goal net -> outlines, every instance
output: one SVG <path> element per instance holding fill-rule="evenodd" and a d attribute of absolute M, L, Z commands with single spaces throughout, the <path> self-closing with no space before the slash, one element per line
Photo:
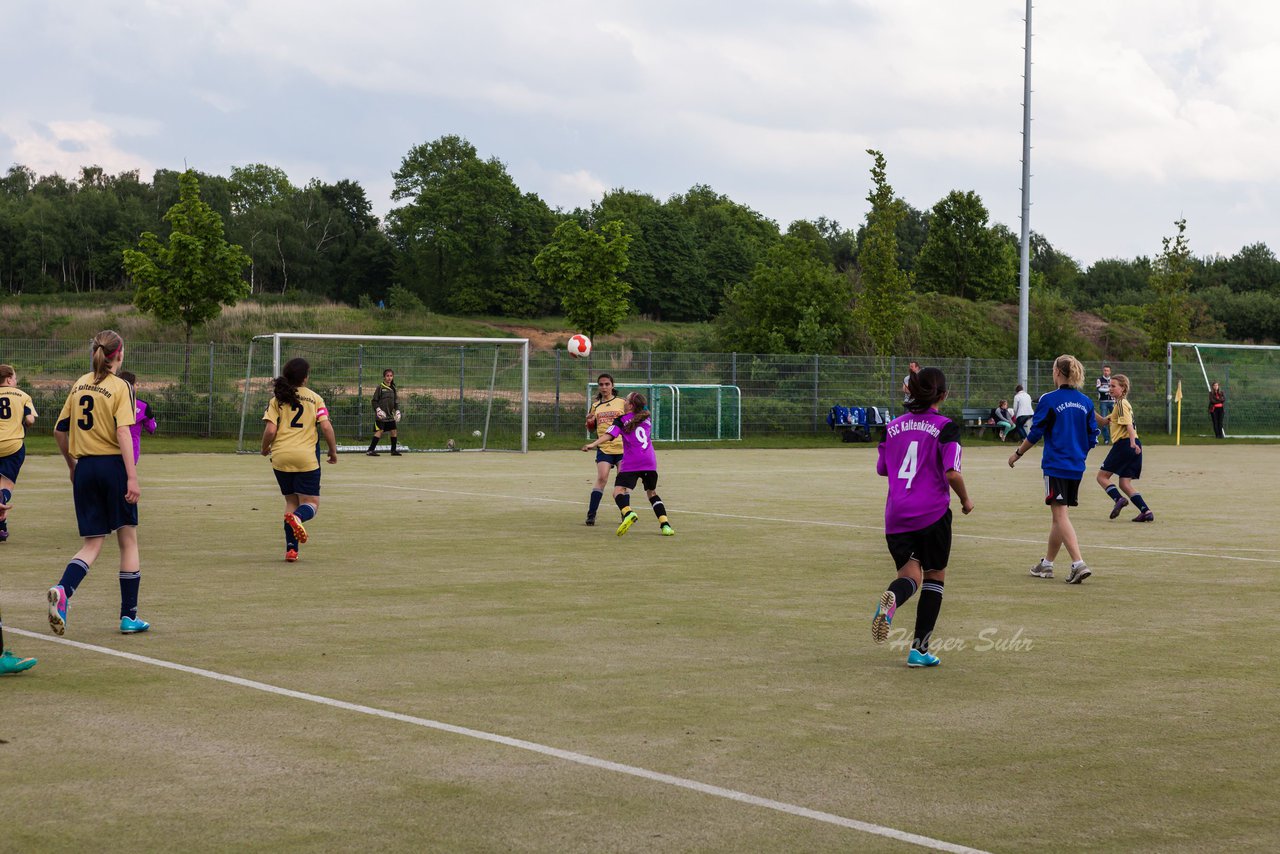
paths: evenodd
<path fill-rule="evenodd" d="M 1280 438 L 1277 414 L 1280 410 L 1280 346 L 1266 345 L 1223 344 L 1199 342 L 1169 342 L 1167 346 L 1167 379 L 1170 403 L 1169 420 L 1171 431 L 1175 416 L 1172 398 L 1180 382 L 1183 390 L 1183 431 L 1212 437 L 1214 433 L 1208 413 L 1208 394 L 1211 383 L 1216 382 L 1226 397 L 1223 425 L 1226 436 L 1237 438 Z"/>
<path fill-rule="evenodd" d="M 614 390 L 622 398 L 634 391 L 644 394 L 648 402 L 653 424 L 652 436 L 655 441 L 709 441 L 741 439 L 741 392 L 737 386 L 708 384 L 637 384 L 617 383 Z M 591 381 L 587 386 L 588 409 L 597 389 L 597 383 Z"/>
<path fill-rule="evenodd" d="M 397 430 L 400 451 L 528 451 L 529 344 L 527 339 L 495 339 L 276 333 L 254 337 L 250 343 L 241 405 L 238 452 L 257 452 L 261 428 L 260 420 L 270 400 L 274 379 L 288 360 L 298 357 L 308 359 L 311 375 L 308 385 L 325 400 L 341 452 L 366 451 L 376 425 L 372 397 L 381 384 L 385 369 L 393 370 L 401 418 Z M 385 431 L 380 448 L 390 443 Z"/>

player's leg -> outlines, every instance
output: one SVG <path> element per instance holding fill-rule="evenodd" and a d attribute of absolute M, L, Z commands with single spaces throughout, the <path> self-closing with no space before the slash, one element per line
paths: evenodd
<path fill-rule="evenodd" d="M 603 492 L 608 482 L 608 478 L 613 465 L 610 461 L 601 459 L 598 455 L 596 464 L 597 468 L 597 478 L 590 494 L 588 511 L 585 524 L 594 525 L 597 512 L 603 496 Z"/>
<path fill-rule="evenodd" d="M 374 430 L 373 437 L 366 453 L 368 456 L 379 456 L 376 448 L 383 434 L 383 430 L 379 427 Z"/>
<path fill-rule="evenodd" d="M 632 510 L 630 498 L 630 490 L 634 488 L 638 480 L 636 473 L 626 472 L 619 472 L 615 482 L 614 500 L 620 510 L 621 522 L 616 531 L 617 536 L 623 536 L 638 519 L 638 515 Z"/>
<path fill-rule="evenodd" d="M 1129 495 L 1132 502 L 1140 511 L 1139 515 L 1132 520 L 1138 522 L 1154 521 L 1154 515 L 1148 504 L 1132 482 L 1137 478 L 1120 478 L 1121 488 Z"/>
<path fill-rule="evenodd" d="M 25 658 L 15 655 L 4 646 L 2 617 L 0 620 L 0 675 L 15 674 L 26 670 L 36 665 L 37 660 L 33 658 Z"/>
<path fill-rule="evenodd" d="M 671 536 L 675 533 L 666 514 L 665 504 L 656 492 L 657 476 L 657 471 L 645 474 L 644 483 L 646 494 L 657 519 L 663 536 Z"/>
<path fill-rule="evenodd" d="M 58 583 L 49 589 L 47 594 L 49 605 L 48 615 L 51 628 L 58 635 L 64 634 L 67 620 L 68 601 L 88 574 L 90 568 L 99 556 L 105 539 L 105 535 L 85 538 L 81 547 L 66 566 Z"/>
<path fill-rule="evenodd" d="M 1118 487 L 1110 481 L 1115 472 L 1103 468 L 1098 471 L 1096 478 L 1098 484 L 1114 502 L 1108 518 L 1113 519 L 1117 518 L 1123 508 L 1129 504 L 1129 500 L 1122 494 L 1123 487 Z M 1124 484 L 1124 477 L 1119 481 Z"/>
<path fill-rule="evenodd" d="M 7 521 L 8 513 L 12 506 L 14 482 L 6 476 L 0 475 L 0 542 L 5 542 L 9 536 Z"/>
<path fill-rule="evenodd" d="M 941 661 L 929 651 L 929 643 L 935 628 L 940 611 L 944 592 L 945 569 L 924 571 L 920 592 L 915 629 L 911 649 L 908 658 L 908 667 L 929 667 L 938 665 Z"/>
<path fill-rule="evenodd" d="M 397 447 L 398 441 L 398 431 L 394 428 L 390 430 L 391 446 L 391 450 L 390 452 L 392 456 L 400 456 L 402 452 L 399 452 Z"/>
<path fill-rule="evenodd" d="M 873 640 L 877 643 L 883 643 L 888 637 L 892 621 L 897 609 L 914 595 L 919 588 L 922 580 L 922 570 L 920 562 L 912 553 L 912 543 L 906 538 L 911 535 L 886 535 L 890 551 L 898 568 L 898 574 L 878 599 L 871 626 Z"/>
<path fill-rule="evenodd" d="M 136 526 L 123 526 L 116 531 L 120 554 L 120 569 L 119 576 L 121 595 L 120 622 L 120 632 L 127 634 L 145 632 L 150 628 L 150 624 L 143 620 L 137 618 L 137 613 L 140 585 L 140 560 Z"/>

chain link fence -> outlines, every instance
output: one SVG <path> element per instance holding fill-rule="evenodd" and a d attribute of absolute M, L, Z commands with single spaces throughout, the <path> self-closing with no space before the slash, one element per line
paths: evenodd
<path fill-rule="evenodd" d="M 715 384 L 740 388 L 742 435 L 823 433 L 829 429 L 825 420 L 832 405 L 887 407 L 894 416 L 901 411 L 903 380 L 908 370 L 908 358 L 652 352 L 596 349 L 589 359 L 572 359 L 563 351 L 534 351 L 530 357 L 530 432 L 581 436 L 589 384 L 602 372 L 611 373 L 619 384 Z M 247 370 L 248 345 L 196 344 L 188 355 L 184 345 L 128 342 L 125 368 L 137 374 L 137 395 L 151 404 L 164 436 L 235 438 L 238 434 Z M 0 360 L 17 368 L 20 386 L 31 394 L 42 417 L 31 433 L 49 433 L 73 381 L 89 369 L 89 341 L 9 340 L 0 342 Z M 1192 361 L 1174 364 L 1170 386 L 1166 365 L 1147 362 L 1111 362 L 1113 373 L 1128 374 L 1140 431 L 1171 431 L 1172 390 L 1181 380 L 1184 392 L 1183 433 L 1212 435 L 1201 367 Z M 1255 364 L 1234 360 L 1204 364 L 1210 379 L 1219 381 L 1227 395 L 1226 430 L 1233 435 L 1275 435 L 1276 412 L 1280 411 L 1280 365 L 1266 356 Z M 1002 399 L 1012 401 L 1018 368 L 1014 360 L 916 357 L 922 364 L 940 367 L 946 374 L 951 392 L 941 411 L 958 419 L 965 408 L 991 409 Z M 1051 361 L 1036 360 L 1028 365 L 1028 392 L 1035 398 L 1051 389 Z M 368 385 L 341 384 L 352 399 L 326 402 L 364 412 L 377 380 L 372 370 Z M 268 398 L 262 383 L 251 384 L 249 410 L 253 431 Z M 343 430 L 364 435 L 339 436 L 339 441 L 367 440 L 372 427 L 353 422 Z M 1101 364 L 1087 364 L 1085 392 L 1091 395 Z M 317 365 L 312 381 L 317 388 L 330 386 Z M 413 378 L 399 369 L 396 383 L 412 386 Z M 460 403 L 469 391 L 459 388 Z"/>

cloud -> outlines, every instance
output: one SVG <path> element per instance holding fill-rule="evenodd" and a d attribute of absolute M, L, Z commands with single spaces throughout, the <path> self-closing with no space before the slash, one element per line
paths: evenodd
<path fill-rule="evenodd" d="M 116 129 L 99 120 L 53 121 L 42 125 L 20 120 L 0 120 L 0 139 L 8 143 L 0 146 L 0 154 L 10 162 L 25 165 L 40 175 L 58 174 L 70 179 L 78 177 L 82 167 L 96 165 L 111 173 L 138 170 L 146 176 L 153 168 L 144 157 L 121 148 L 116 142 Z"/>

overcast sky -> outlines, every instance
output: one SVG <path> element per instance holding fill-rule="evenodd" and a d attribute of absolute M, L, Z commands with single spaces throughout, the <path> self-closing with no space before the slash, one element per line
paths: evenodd
<path fill-rule="evenodd" d="M 952 189 L 977 191 L 996 220 L 1019 230 L 1024 4 L 1021 0 L 641 0 L 522 0 L 494 2 L 275 0 L 1 0 L 0 162 L 72 176 L 85 164 L 113 171 L 192 167 L 224 176 L 234 166 L 260 162 L 283 168 L 293 181 L 357 179 L 381 215 L 390 208 L 391 175 L 412 146 L 454 133 L 472 141 L 482 157 L 501 159 L 518 185 L 558 208 L 586 206 L 614 187 L 645 192 L 662 199 L 703 183 L 779 222 L 827 217 L 853 228 L 866 216 L 871 147 L 884 151 L 890 184 L 913 206 L 928 209 Z M 1034 8 L 1032 228 L 1086 266 L 1099 258 L 1155 255 L 1184 215 L 1193 253 L 1229 255 L 1259 240 L 1280 251 L 1280 3 L 1261 0 L 1051 0 Z"/>

